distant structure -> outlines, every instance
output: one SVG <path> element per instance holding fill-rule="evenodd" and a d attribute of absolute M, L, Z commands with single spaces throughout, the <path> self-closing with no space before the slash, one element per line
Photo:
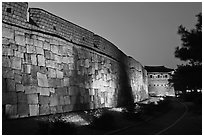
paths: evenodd
<path fill-rule="evenodd" d="M 168 81 L 170 77 L 170 75 L 175 71 L 172 69 L 168 68 L 164 66 L 145 66 L 146 71 L 147 69 L 148 77 L 148 91 L 150 96 L 175 96 L 175 92 L 174 89 L 171 84 L 170 85 Z"/>

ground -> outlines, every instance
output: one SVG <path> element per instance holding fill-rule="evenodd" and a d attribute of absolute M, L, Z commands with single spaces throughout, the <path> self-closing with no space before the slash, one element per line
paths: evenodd
<path fill-rule="evenodd" d="M 196 106 L 191 102 L 185 102 L 176 98 L 172 98 L 161 104 L 157 105 L 151 104 L 145 105 L 141 105 L 142 111 L 139 111 L 139 113 L 121 111 L 121 109 L 116 109 L 95 111 L 91 112 L 92 115 L 90 116 L 90 112 L 86 112 L 80 113 L 78 112 L 71 115 L 66 114 L 63 118 L 71 118 L 76 119 L 74 123 L 83 123 L 83 126 L 80 126 L 67 123 L 56 122 L 51 124 L 47 124 L 46 122 L 39 122 L 39 119 L 45 119 L 45 117 L 35 118 L 29 118 L 14 120 L 7 120 L 3 119 L 3 124 L 2 128 L 3 134 L 13 134 L 18 135 L 23 134 L 27 135 L 36 134 L 77 134 L 82 135 L 111 134 L 126 135 L 124 134 L 147 135 L 153 135 L 157 134 L 164 135 L 202 135 L 202 120 L 201 107 Z M 104 111 L 103 115 L 101 115 L 101 111 Z"/>

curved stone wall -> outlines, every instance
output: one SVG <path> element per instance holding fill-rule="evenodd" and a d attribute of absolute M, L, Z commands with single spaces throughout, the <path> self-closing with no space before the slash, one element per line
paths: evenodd
<path fill-rule="evenodd" d="M 3 113 L 11 118 L 15 118 L 62 113 L 72 111 L 110 107 L 127 106 L 144 99 L 148 97 L 147 90 L 147 81 L 146 72 L 141 64 L 132 58 L 128 57 L 112 43 L 88 30 L 74 24 L 41 9 L 33 8 L 28 9 L 28 3 L 8 2 L 2 2 L 2 75 L 3 87 L 2 95 Z"/>

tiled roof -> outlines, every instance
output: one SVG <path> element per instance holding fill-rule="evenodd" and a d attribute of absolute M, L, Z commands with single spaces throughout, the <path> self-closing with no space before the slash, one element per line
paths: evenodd
<path fill-rule="evenodd" d="M 145 66 L 145 68 L 147 71 L 148 72 L 170 72 L 174 70 L 175 69 L 168 68 L 164 66 Z"/>

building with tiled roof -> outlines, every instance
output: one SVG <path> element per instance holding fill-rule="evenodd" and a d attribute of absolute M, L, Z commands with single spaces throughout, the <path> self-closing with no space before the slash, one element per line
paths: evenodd
<path fill-rule="evenodd" d="M 174 69 L 168 68 L 164 66 L 145 66 L 146 71 L 147 69 L 148 79 L 148 91 L 150 96 L 175 96 L 175 92 L 174 89 L 171 84 L 169 84 L 168 80 L 170 79 L 171 75 L 174 71 Z"/>

